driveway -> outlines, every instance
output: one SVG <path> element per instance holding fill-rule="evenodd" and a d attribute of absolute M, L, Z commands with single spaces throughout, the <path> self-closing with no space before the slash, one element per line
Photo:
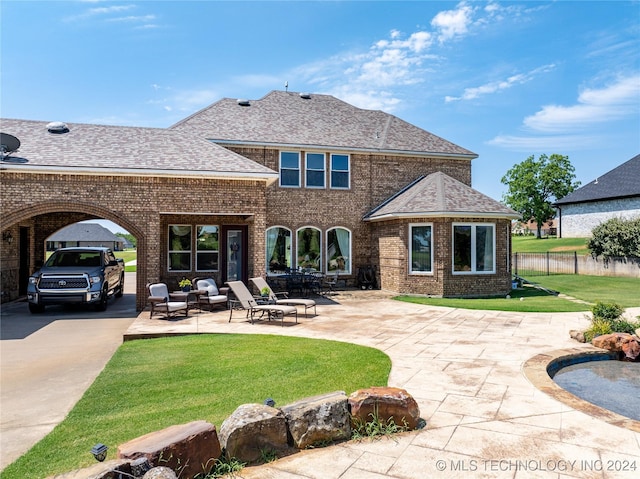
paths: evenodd
<path fill-rule="evenodd" d="M 89 308 L 54 306 L 48 307 L 43 314 L 33 315 L 29 313 L 27 303 L 23 301 L 1 305 L 0 329 L 0 470 L 4 468 L 23 454 L 53 429 L 68 413 L 102 369 L 122 342 L 123 335 L 137 316 L 135 308 L 135 273 L 126 273 L 125 284 L 125 293 L 122 298 L 110 298 L 107 311 L 97 312 Z"/>

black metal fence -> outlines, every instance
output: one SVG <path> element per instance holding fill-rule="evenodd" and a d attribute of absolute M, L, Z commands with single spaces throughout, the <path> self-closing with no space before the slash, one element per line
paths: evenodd
<path fill-rule="evenodd" d="M 578 274 L 578 256 L 576 252 L 548 252 L 544 253 L 512 253 L 512 269 L 513 273 L 519 276 L 539 276 L 555 274 Z"/>

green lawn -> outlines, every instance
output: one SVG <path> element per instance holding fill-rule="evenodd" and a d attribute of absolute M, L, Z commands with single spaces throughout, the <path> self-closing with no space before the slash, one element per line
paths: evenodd
<path fill-rule="evenodd" d="M 552 275 L 548 276 L 538 276 L 527 278 L 543 286 L 591 303 L 598 301 L 617 303 L 626 308 L 640 306 L 640 279 L 634 278 L 576 275 Z"/>
<path fill-rule="evenodd" d="M 397 296 L 396 299 L 414 303 L 465 309 L 523 312 L 568 312 L 587 311 L 589 306 L 570 301 L 531 287 L 527 287 L 512 291 L 511 297 L 466 299 L 460 298 L 432 298 L 417 296 Z"/>
<path fill-rule="evenodd" d="M 510 299 L 500 298 L 459 299 L 451 298 L 432 298 L 412 296 L 399 296 L 395 299 L 416 303 L 457 308 L 525 312 L 561 312 L 588 311 L 596 301 L 615 302 L 626 308 L 640 306 L 640 279 L 630 278 L 577 275 L 553 275 L 549 276 L 536 276 L 525 278 L 546 288 L 589 303 L 585 304 L 573 302 L 531 287 L 527 287 L 512 291 Z"/>
<path fill-rule="evenodd" d="M 559 238 L 551 237 L 540 239 L 533 236 L 514 236 L 512 238 L 512 249 L 514 253 L 543 253 L 548 251 L 553 252 L 571 252 L 575 251 L 579 254 L 590 254 L 587 245 L 588 239 L 584 238 Z"/>
<path fill-rule="evenodd" d="M 98 442 L 109 446 L 109 459 L 114 458 L 118 445 L 143 434 L 177 424 L 203 419 L 211 422 L 218 427 L 240 405 L 246 403 L 261 403 L 270 396 L 278 407 L 309 396 L 341 390 L 348 394 L 360 388 L 387 385 L 391 364 L 390 359 L 379 350 L 340 342 L 265 335 L 216 335 L 210 334 L 134 341 L 123 344 L 66 419 L 32 449 L 3 471 L 2 479 L 37 479 L 96 463 L 89 451 Z"/>

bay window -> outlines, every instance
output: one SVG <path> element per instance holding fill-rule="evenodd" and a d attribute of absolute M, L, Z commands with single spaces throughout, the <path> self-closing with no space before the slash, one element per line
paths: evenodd
<path fill-rule="evenodd" d="M 458 274 L 471 273 L 495 273 L 495 224 L 453 224 L 453 271 Z"/>
<path fill-rule="evenodd" d="M 433 251 L 432 232 L 433 228 L 432 224 L 411 224 L 409 227 L 409 274 L 429 274 L 433 272 Z"/>

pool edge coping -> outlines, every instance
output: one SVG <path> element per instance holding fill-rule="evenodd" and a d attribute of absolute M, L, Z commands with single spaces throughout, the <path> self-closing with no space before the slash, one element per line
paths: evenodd
<path fill-rule="evenodd" d="M 583 356 L 609 354 L 608 350 L 592 347 L 571 348 L 555 350 L 539 354 L 525 361 L 522 367 L 522 371 L 526 378 L 538 389 L 549 396 L 563 403 L 572 409 L 579 411 L 603 421 L 609 424 L 631 430 L 640 433 L 640 421 L 626 417 L 591 403 L 578 397 L 556 384 L 548 373 L 548 366 L 555 362 L 575 356 Z"/>

